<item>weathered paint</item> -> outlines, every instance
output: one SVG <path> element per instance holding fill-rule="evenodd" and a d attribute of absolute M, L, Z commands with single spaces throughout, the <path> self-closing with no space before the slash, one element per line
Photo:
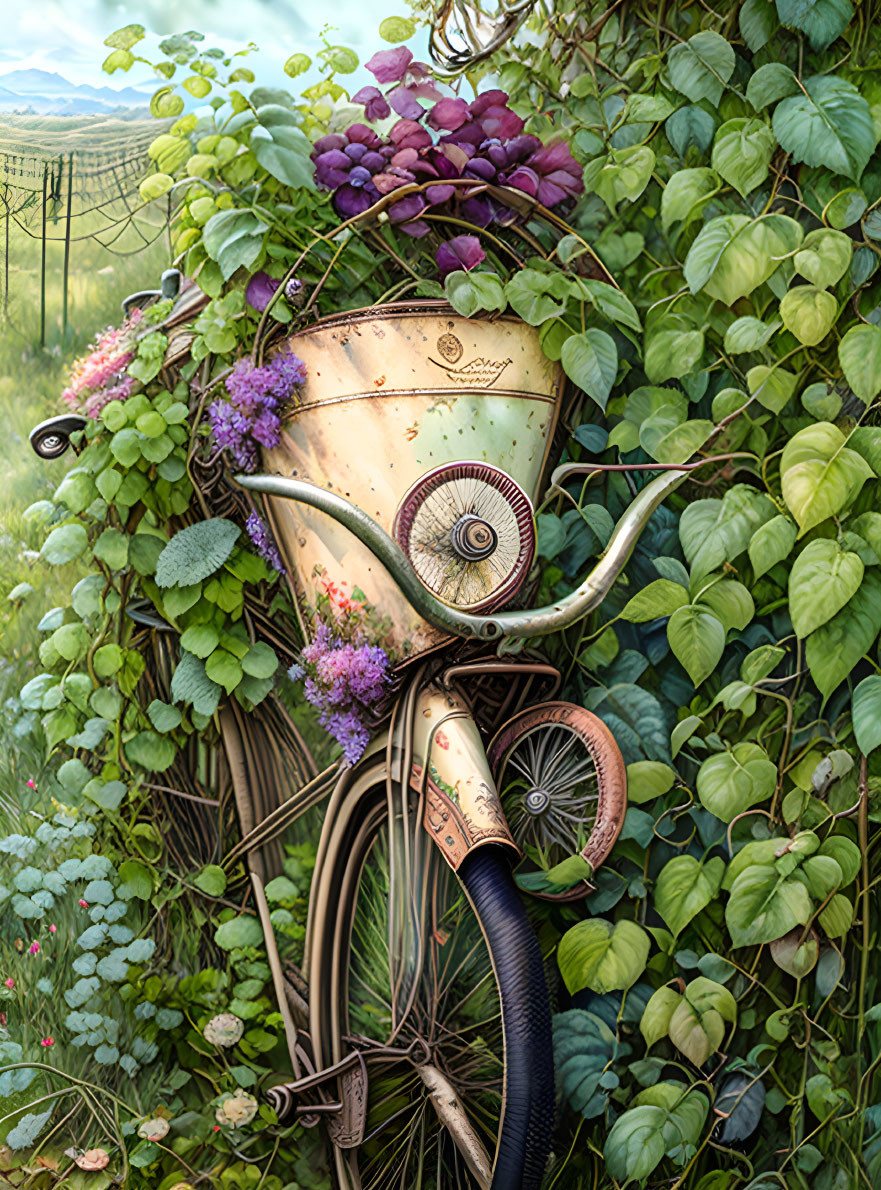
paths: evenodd
<path fill-rule="evenodd" d="M 508 473 L 533 500 L 541 493 L 563 387 L 562 370 L 542 353 L 538 332 L 514 317 L 464 320 L 439 301 L 376 308 L 326 320 L 290 338 L 290 347 L 306 364 L 307 376 L 298 405 L 287 418 L 279 447 L 263 453 L 265 472 L 309 481 L 353 501 L 390 533 L 401 500 L 416 479 L 440 465 L 464 461 L 486 461 Z M 347 598 L 357 586 L 392 627 L 392 645 L 400 655 L 418 655 L 446 638 L 413 611 L 384 567 L 349 531 L 320 511 L 268 496 L 269 517 L 301 598 L 312 608 L 328 584 Z"/>

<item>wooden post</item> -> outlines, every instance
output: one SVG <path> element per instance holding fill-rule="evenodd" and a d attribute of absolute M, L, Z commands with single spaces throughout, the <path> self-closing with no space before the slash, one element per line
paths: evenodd
<path fill-rule="evenodd" d="M 42 188 L 42 225 L 41 248 L 41 283 L 40 344 L 41 350 L 45 348 L 46 285 L 47 205 L 47 193 L 49 164 L 47 160 L 44 164 Z"/>
<path fill-rule="evenodd" d="M 64 252 L 63 269 L 63 299 L 62 322 L 62 342 L 66 341 L 68 325 L 68 288 L 73 192 L 73 178 L 74 152 L 70 151 L 68 162 L 67 195 L 67 205 Z"/>

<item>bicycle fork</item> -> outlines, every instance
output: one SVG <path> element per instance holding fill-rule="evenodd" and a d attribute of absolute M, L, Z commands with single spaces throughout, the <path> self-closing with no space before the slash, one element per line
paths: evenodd
<path fill-rule="evenodd" d="M 480 845 L 495 844 L 511 849 L 513 858 L 521 855 L 508 826 L 479 731 L 465 700 L 455 691 L 429 684 L 418 695 L 414 726 L 414 761 L 410 784 L 424 794 L 424 827 L 454 871 L 458 871 L 466 856 Z"/>

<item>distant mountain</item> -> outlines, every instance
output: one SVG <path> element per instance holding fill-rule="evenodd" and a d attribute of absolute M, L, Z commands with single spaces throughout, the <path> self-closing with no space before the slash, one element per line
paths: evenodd
<path fill-rule="evenodd" d="M 0 76 L 0 113 L 31 112 L 38 115 L 71 115 L 104 114 L 123 108 L 143 108 L 149 105 L 150 94 L 142 92 L 131 86 L 117 90 L 108 86 L 97 87 L 87 84 L 73 84 L 57 73 L 34 69 L 14 70 Z"/>

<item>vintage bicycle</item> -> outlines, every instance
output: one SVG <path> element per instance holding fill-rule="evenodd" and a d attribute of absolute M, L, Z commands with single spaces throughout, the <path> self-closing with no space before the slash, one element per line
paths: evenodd
<path fill-rule="evenodd" d="M 560 367 L 542 353 L 538 331 L 512 316 L 465 319 L 440 301 L 413 301 L 324 317 L 285 340 L 306 364 L 307 377 L 277 447 L 264 451 L 262 474 L 225 477 L 210 501 L 261 500 L 282 554 L 304 639 L 315 631 L 316 610 L 329 589 L 348 593 L 383 616 L 395 660 L 395 689 L 364 757 L 351 769 L 335 764 L 319 773 L 285 707 L 273 697 L 249 715 L 233 702 L 219 713 L 224 758 L 234 791 L 242 837 L 223 858 L 227 868 L 246 862 L 287 1036 L 290 1071 L 266 1092 L 280 1119 L 326 1125 L 338 1185 L 345 1190 L 539 1187 L 551 1148 L 555 1097 L 550 1002 L 543 957 L 513 873 L 525 854 L 553 863 L 578 853 L 592 872 L 607 858 L 622 825 L 626 804 L 625 766 L 605 723 L 581 706 L 556 700 L 561 675 L 531 648 L 499 649 L 505 641 L 531 641 L 574 624 L 598 606 L 618 577 L 649 517 L 686 474 L 668 470 L 644 486 L 618 523 L 599 562 L 574 592 L 552 605 L 532 609 L 536 548 L 534 504 L 582 464 L 556 468 L 568 393 Z M 282 871 L 286 843 L 298 831 L 320 831 L 302 962 L 292 963 L 272 919 L 265 885 Z M 69 415 L 37 426 L 31 442 L 44 458 L 60 454 L 83 420 Z M 164 670 L 173 647 L 156 616 L 132 608 Z M 166 324 L 184 326 L 198 304 L 198 291 L 184 291 Z M 582 879 L 539 895 L 565 900 L 583 896 L 590 886 Z M 186 355 L 186 331 L 169 345 L 169 368 Z M 284 627 L 266 620 L 266 638 L 283 640 Z"/>

